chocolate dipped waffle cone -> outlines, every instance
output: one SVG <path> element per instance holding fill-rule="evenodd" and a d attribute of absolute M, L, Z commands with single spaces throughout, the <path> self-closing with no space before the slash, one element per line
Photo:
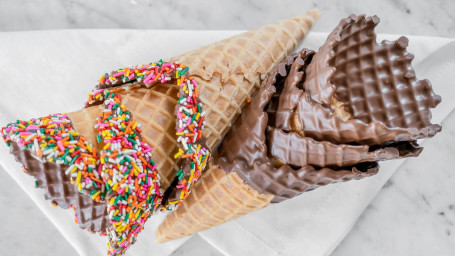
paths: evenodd
<path fill-rule="evenodd" d="M 431 117 L 430 108 L 435 108 L 442 98 L 435 94 L 428 80 L 418 80 L 412 67 L 411 62 L 414 56 L 406 50 L 409 40 L 404 36 L 395 41 L 384 41 L 377 44 L 374 29 L 379 22 L 378 16 L 369 17 L 353 15 L 341 21 L 315 56 L 307 71 L 307 79 L 303 85 L 313 101 L 322 104 L 315 104 L 305 100 L 300 101 L 294 116 L 294 122 L 297 130 L 319 140 L 326 140 L 336 143 L 365 143 L 370 145 L 379 144 L 389 141 L 409 141 L 427 137 L 431 137 L 441 130 L 441 126 L 430 122 Z M 310 112 L 318 112 L 317 115 L 307 114 Z"/>
<path fill-rule="evenodd" d="M 205 110 L 204 134 L 208 141 L 204 144 L 211 150 L 217 145 L 239 113 L 247 100 L 258 88 L 261 80 L 274 65 L 286 57 L 308 32 L 320 14 L 316 9 L 306 14 L 233 37 L 172 59 L 191 69 L 185 74 L 199 84 L 199 97 Z M 175 183 L 179 168 L 175 156 L 179 150 L 176 132 L 176 121 L 175 112 L 177 107 L 178 93 L 182 94 L 173 78 L 152 86 L 144 80 L 128 77 L 125 81 L 118 77 L 119 83 L 99 84 L 96 89 L 102 89 L 105 94 L 100 98 L 88 102 L 87 108 L 65 115 L 49 116 L 57 121 L 66 120 L 65 124 L 73 129 L 68 134 L 77 134 L 99 152 L 113 147 L 110 143 L 100 142 L 100 127 L 96 128 L 97 119 L 110 112 L 111 106 L 103 105 L 111 92 L 111 98 L 121 97 L 121 102 L 115 104 L 121 107 L 114 107 L 117 113 L 128 111 L 127 117 L 134 119 L 141 131 L 138 143 L 142 137 L 144 143 L 153 147 L 153 155 L 154 165 L 153 170 L 157 172 L 160 189 L 155 192 L 157 196 L 153 202 L 154 205 L 161 203 L 164 191 L 170 191 L 166 198 L 165 207 L 171 197 L 179 194 Z M 7 139 L 17 160 L 25 166 L 29 173 L 37 178 L 39 187 L 44 188 L 46 197 L 64 208 L 73 205 L 80 225 L 90 230 L 105 233 L 107 227 L 109 236 L 113 230 L 109 228 L 112 223 L 106 223 L 106 219 L 111 218 L 103 206 L 116 204 L 113 199 L 100 197 L 98 192 L 79 185 L 79 194 L 77 185 L 82 178 L 73 173 L 72 162 L 58 162 L 40 161 L 44 156 L 38 146 L 34 145 L 29 149 L 14 144 L 14 139 Z M 185 176 L 191 181 L 191 176 L 185 172 Z M 186 198 L 176 198 L 177 203 Z M 101 154 L 100 160 L 107 162 Z M 115 179 L 115 174 L 110 173 L 111 178 Z M 32 123 L 30 127 L 35 126 L 36 122 Z M 47 178 L 53 175 L 57 178 Z M 136 167 L 131 170 L 136 171 Z"/>
<path fill-rule="evenodd" d="M 273 95 L 278 96 L 276 84 L 278 79 L 286 76 L 289 69 L 304 69 L 315 52 L 309 51 L 303 51 L 297 55 L 289 56 L 286 61 L 277 66 L 262 85 L 260 90 L 233 126 L 221 145 L 219 151 L 219 155 L 210 166 L 208 171 L 195 186 L 191 195 L 176 211 L 170 213 L 159 227 L 157 231 L 156 240 L 161 242 L 182 237 L 201 231 L 262 208 L 273 202 L 279 202 L 285 199 L 291 198 L 303 192 L 334 182 L 352 180 L 375 174 L 377 170 L 377 163 L 371 162 L 335 169 L 323 167 L 319 168 L 309 165 L 296 168 L 282 163 L 272 157 L 268 156 L 265 131 L 270 120 L 265 108 L 270 108 Z M 277 113 L 271 110 L 271 115 Z"/>
<path fill-rule="evenodd" d="M 340 130 L 331 130 L 332 126 L 323 126 L 324 122 L 333 125 L 333 116 L 337 116 L 339 122 L 355 118 L 343 99 L 331 98 L 325 102 L 322 96 L 333 90 L 325 79 L 329 76 L 325 73 L 320 73 L 316 78 L 307 73 L 312 65 L 314 72 L 320 72 L 320 62 L 326 60 L 322 54 L 324 49 L 317 53 L 322 57 L 317 58 L 312 51 L 304 50 L 298 55 L 288 59 L 275 68 L 263 84 L 261 89 L 233 126 L 220 147 L 207 173 L 194 188 L 193 192 L 180 208 L 169 214 L 157 230 L 157 241 L 161 242 L 178 238 L 198 232 L 260 209 L 272 203 L 277 203 L 327 184 L 359 179 L 373 175 L 379 170 L 377 161 L 418 156 L 422 149 L 415 141 L 416 135 L 408 136 L 410 129 L 405 131 L 408 135 L 402 136 L 404 129 L 389 136 L 387 140 L 377 139 L 370 136 L 354 137 L 358 140 L 337 140 Z M 439 97 L 434 95 L 428 81 L 420 82 L 408 75 L 410 82 L 416 84 L 426 84 L 419 90 L 422 94 L 411 94 L 417 98 L 409 102 L 425 101 L 426 107 L 419 107 L 414 115 L 420 115 L 434 131 L 426 133 L 426 127 L 420 130 L 421 137 L 430 137 L 440 130 L 439 126 L 430 124 L 429 108 L 439 103 Z M 362 133 L 356 125 L 345 126 L 343 132 L 350 134 Z M 314 132 L 304 129 L 307 119 L 314 124 Z M 316 94 L 313 87 L 307 86 L 312 80 L 319 81 Z M 380 126 L 395 131 L 377 120 L 371 127 Z M 351 84 L 357 79 L 349 76 L 345 82 Z M 343 52 L 332 53 L 332 57 L 345 56 Z M 413 72 L 409 62 L 405 62 L 406 70 Z M 385 79 L 395 79 L 394 75 L 389 74 Z M 370 40 L 376 36 L 369 31 Z M 326 136 L 312 136 L 318 132 Z M 393 114 L 385 118 L 394 119 Z M 327 42 L 321 49 L 327 48 Z M 304 109 L 300 106 L 312 106 Z"/>
<path fill-rule="evenodd" d="M 375 148 L 366 145 L 356 145 L 342 144 L 338 145 L 327 141 L 317 141 L 309 137 L 304 137 L 299 134 L 294 132 L 290 133 L 286 133 L 280 129 L 269 129 L 267 135 L 270 155 L 274 157 L 278 161 L 295 166 L 313 165 L 316 166 L 330 166 L 339 167 L 352 165 L 364 162 L 381 161 L 385 160 L 401 158 L 418 155 L 423 150 L 415 143 L 402 142 L 392 143 Z M 274 143 L 278 141 L 281 143 Z"/>

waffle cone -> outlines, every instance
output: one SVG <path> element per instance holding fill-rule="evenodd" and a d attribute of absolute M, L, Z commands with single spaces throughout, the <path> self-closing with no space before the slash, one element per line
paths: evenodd
<path fill-rule="evenodd" d="M 43 162 L 36 158 L 32 152 L 28 149 L 21 149 L 16 142 L 11 142 L 11 152 L 15 157 L 16 161 L 22 163 L 27 174 L 33 176 L 36 180 L 35 184 L 37 188 L 43 188 L 45 197 L 55 205 L 66 209 L 72 206 L 75 212 L 79 226 L 90 231 L 104 233 L 110 223 L 106 212 L 106 204 L 103 202 L 96 202 L 89 196 L 81 193 L 77 191 L 77 187 L 71 183 L 70 177 L 65 174 L 66 167 L 52 162 Z"/>
<path fill-rule="evenodd" d="M 90 142 L 95 148 L 96 146 L 98 153 L 102 145 L 97 142 L 97 138 L 98 132 L 95 127 L 95 125 L 97 122 L 97 118 L 102 111 L 102 106 L 100 105 L 98 106 L 80 110 L 74 112 L 68 113 L 68 117 L 70 118 L 72 125 L 75 130 L 86 138 L 88 142 Z"/>
<path fill-rule="evenodd" d="M 209 148 L 214 149 L 240 112 L 245 102 L 259 87 L 261 81 L 275 64 L 283 60 L 306 35 L 320 14 L 316 9 L 304 15 L 263 27 L 190 52 L 171 59 L 190 67 L 190 75 L 194 77 L 200 86 L 200 97 L 206 112 L 206 126 L 204 133 Z M 122 102 L 141 125 L 142 135 L 153 148 L 153 158 L 156 159 L 157 169 L 161 177 L 161 185 L 164 190 L 170 186 L 178 169 L 174 156 L 178 149 L 175 132 L 175 108 L 177 101 L 178 87 L 173 84 L 154 85 L 151 89 L 139 87 L 120 88 L 115 92 L 122 96 Z M 44 189 L 46 198 L 63 208 L 74 207 L 80 227 L 104 233 L 109 224 L 105 202 L 96 202 L 89 196 L 79 193 L 65 172 L 65 166 L 50 162 L 42 163 L 29 149 L 21 149 L 12 141 L 12 151 L 17 161 L 22 163 L 29 174 L 37 178 L 37 186 Z M 102 143 L 97 143 L 96 119 L 103 109 L 100 104 L 67 114 L 74 129 L 88 140 L 99 152 L 103 147 Z"/>
<path fill-rule="evenodd" d="M 410 141 L 433 136 L 441 130 L 441 126 L 430 122 L 431 116 L 430 109 L 436 107 L 442 98 L 435 94 L 428 80 L 418 80 L 411 63 L 414 56 L 407 51 L 408 41 L 407 37 L 401 37 L 395 41 L 384 41 L 377 44 L 374 30 L 379 21 L 377 16 L 370 17 L 352 15 L 340 22 L 314 57 L 307 70 L 307 77 L 303 86 L 310 95 L 311 100 L 321 104 L 316 104 L 302 100 L 296 110 L 295 122 L 305 134 L 319 140 L 326 140 L 336 143 L 364 143 L 370 145 L 379 144 L 389 141 Z"/>
<path fill-rule="evenodd" d="M 235 171 L 227 173 L 217 165 L 211 165 L 209 169 L 194 187 L 191 194 L 177 210 L 169 213 L 157 229 L 156 240 L 160 242 L 176 239 L 202 231 L 263 208 L 270 204 L 282 201 L 296 196 L 304 192 L 313 190 L 319 187 L 333 183 L 359 179 L 376 174 L 378 169 L 376 164 L 354 167 L 350 170 L 333 170 L 329 168 L 316 169 L 310 166 L 306 166 L 298 170 L 293 169 L 286 165 L 276 169 L 268 163 L 262 164 L 255 162 L 255 170 L 247 175 L 251 176 L 259 176 L 263 181 L 262 188 L 257 187 L 253 184 L 244 183 L 248 179 Z M 232 169 L 240 168 L 244 164 L 240 161 L 234 161 Z"/>
<path fill-rule="evenodd" d="M 312 10 L 304 15 L 285 20 L 241 34 L 171 59 L 190 67 L 189 72 L 196 80 L 200 88 L 200 98 L 207 116 L 204 134 L 207 139 L 207 146 L 213 150 L 220 142 L 245 105 L 247 99 L 251 97 L 259 88 L 261 81 L 275 65 L 288 56 L 309 31 L 320 15 L 319 10 Z"/>
<path fill-rule="evenodd" d="M 183 64 L 189 68 L 189 76 L 193 77 L 198 84 L 199 96 L 206 116 L 205 120 L 206 124 L 203 131 L 207 147 L 211 150 L 215 149 L 240 113 L 246 102 L 258 89 L 262 80 L 274 66 L 288 56 L 309 31 L 320 15 L 320 11 L 312 10 L 304 15 L 259 28 L 172 58 L 168 61 Z M 122 102 L 142 126 L 142 135 L 154 149 L 153 153 L 157 168 L 162 180 L 160 185 L 166 190 L 171 185 L 179 168 L 174 158 L 174 154 L 178 151 L 178 146 L 175 133 L 175 117 L 174 110 L 177 103 L 177 96 L 178 87 L 171 84 L 155 85 L 150 89 L 142 87 L 117 87 L 117 93 L 122 94 Z"/>
<path fill-rule="evenodd" d="M 158 242 L 179 238 L 204 230 L 265 207 L 271 203 L 279 202 L 296 196 L 304 192 L 332 183 L 353 180 L 373 175 L 378 171 L 377 162 L 354 163 L 353 167 L 344 165 L 336 170 L 326 167 L 319 168 L 306 164 L 297 169 L 267 158 L 267 150 L 266 139 L 264 134 L 267 126 L 270 122 L 265 111 L 266 106 L 273 106 L 272 98 L 277 98 L 278 90 L 273 84 L 278 80 L 278 73 L 285 77 L 287 72 L 296 67 L 295 63 L 306 64 L 314 53 L 303 51 L 297 55 L 294 55 L 278 65 L 269 76 L 257 94 L 233 126 L 232 130 L 226 137 L 218 152 L 220 155 L 211 166 L 209 170 L 194 187 L 192 193 L 176 211 L 169 213 L 165 220 L 158 228 L 156 237 Z M 319 149 L 316 153 L 322 166 L 328 163 L 338 163 L 347 164 L 343 160 L 344 148 L 338 148 L 331 144 L 319 144 L 315 141 L 309 141 L 310 146 Z M 364 147 L 358 152 L 357 148 L 350 149 L 363 159 L 375 157 L 368 154 L 368 147 Z M 289 147 L 291 142 L 303 139 L 289 136 L 282 147 Z M 326 151 L 334 152 L 334 158 L 320 159 Z M 384 152 L 385 156 L 396 155 L 398 150 L 390 152 Z M 303 155 L 309 152 L 296 151 L 297 155 Z M 275 136 L 286 136 L 280 132 Z"/>
<path fill-rule="evenodd" d="M 162 242 L 190 235 L 221 224 L 225 222 L 258 210 L 270 204 L 273 195 L 259 193 L 248 185 L 234 172 L 228 174 L 216 165 L 211 165 L 202 178 L 194 187 L 191 194 L 177 210 L 167 215 L 163 223 L 159 227 L 156 234 L 156 241 Z"/>

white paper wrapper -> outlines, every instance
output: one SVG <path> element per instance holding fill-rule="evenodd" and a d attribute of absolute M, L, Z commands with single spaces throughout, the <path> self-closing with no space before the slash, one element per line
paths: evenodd
<path fill-rule="evenodd" d="M 130 30 L 75 30 L 71 31 L 51 31 L 0 33 L 0 127 L 17 119 L 25 120 L 53 113 L 74 111 L 82 107 L 88 93 L 102 74 L 121 67 L 164 59 L 239 33 L 239 31 L 152 31 Z M 396 170 L 407 164 L 405 160 L 382 163 L 380 173 L 374 177 L 363 180 L 327 186 L 230 222 L 199 234 L 225 255 L 302 255 L 327 255 L 336 247 L 353 225 L 358 217 L 384 184 Z M 441 122 L 455 107 L 455 102 L 448 97 L 455 95 L 453 86 L 455 65 L 455 40 L 441 38 L 410 37 L 409 50 L 416 55 L 414 62 L 419 78 L 429 78 L 432 82 L 436 93 L 442 95 L 443 101 L 433 113 L 434 122 Z M 23 173 L 20 165 L 15 162 L 4 143 L 0 143 L 0 165 L 8 172 L 81 255 L 105 255 L 107 238 L 94 235 L 80 229 L 73 221 L 73 212 L 50 206 L 50 201 L 44 201 L 41 189 L 35 189 L 33 178 Z M 138 242 L 128 251 L 127 255 L 169 255 L 187 239 L 182 239 L 162 244 L 155 244 L 154 231 L 164 216 L 159 215 L 151 218 L 138 238 Z M 327 35 L 323 33 L 310 33 L 301 46 L 317 50 Z M 379 36 L 379 38 L 395 39 L 399 36 Z"/>

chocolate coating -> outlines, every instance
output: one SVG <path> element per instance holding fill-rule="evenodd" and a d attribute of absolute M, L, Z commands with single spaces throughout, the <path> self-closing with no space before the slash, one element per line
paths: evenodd
<path fill-rule="evenodd" d="M 267 131 L 267 138 L 270 155 L 274 157 L 278 160 L 291 165 L 298 166 L 312 165 L 322 167 L 326 166 L 335 167 L 340 167 L 354 165 L 358 163 L 396 159 L 410 156 L 415 157 L 419 155 L 422 150 L 422 148 L 411 142 L 402 142 L 401 145 L 393 144 L 385 146 L 380 146 L 374 149 L 371 148 L 367 145 L 351 145 L 345 144 L 337 145 L 327 141 L 317 141 L 309 137 L 303 137 L 294 132 L 286 133 L 279 129 L 274 128 Z"/>
<path fill-rule="evenodd" d="M 299 100 L 303 93 L 302 87 L 305 80 L 305 73 L 304 71 L 311 61 L 312 58 L 315 53 L 311 50 L 299 52 L 295 60 L 292 64 L 289 70 L 288 78 L 284 80 L 284 83 L 282 87 L 278 88 L 279 100 L 278 98 L 279 103 L 276 108 L 275 119 L 275 123 L 274 127 L 283 129 L 285 131 L 291 131 L 291 126 L 290 122 L 293 111 L 297 105 Z M 286 77 L 286 69 L 284 72 L 280 72 L 280 76 Z"/>
<path fill-rule="evenodd" d="M 292 96 L 298 89 L 297 84 L 303 82 L 305 68 L 314 53 L 313 51 L 304 50 L 298 54 L 292 56 L 275 68 L 268 78 L 262 85 L 258 93 L 244 111 L 224 140 L 219 149 L 219 156 L 215 163 L 227 172 L 235 171 L 246 183 L 259 192 L 271 194 L 275 196 L 272 202 L 279 202 L 293 197 L 305 191 L 311 190 L 320 186 L 335 182 L 357 179 L 373 175 L 379 170 L 376 162 L 368 162 L 351 166 L 344 166 L 340 168 L 316 167 L 309 165 L 304 165 L 300 167 L 280 163 L 268 154 L 268 146 L 266 142 L 266 132 L 269 122 L 269 116 L 281 115 L 286 112 L 291 112 L 291 107 L 297 103 L 298 98 Z M 272 97 L 280 102 L 274 108 L 270 108 Z M 264 111 L 267 107 L 274 110 L 268 113 Z M 286 101 L 285 107 L 279 107 L 282 101 Z M 280 140 L 274 143 L 282 143 Z M 285 127 L 285 123 L 281 123 Z"/>
<path fill-rule="evenodd" d="M 417 80 L 414 69 L 411 65 L 413 55 L 407 52 L 408 40 L 405 36 L 395 41 L 384 41 L 377 44 L 374 29 L 379 22 L 379 18 L 375 16 L 366 18 L 364 15 L 358 16 L 353 15 L 341 21 L 315 56 L 307 70 L 307 79 L 303 85 L 311 100 L 319 104 L 301 101 L 296 111 L 296 119 L 300 122 L 302 131 L 307 135 L 319 140 L 328 140 L 335 143 L 366 143 L 370 145 L 379 144 L 389 141 L 409 141 L 427 137 L 431 137 L 441 130 L 441 126 L 430 122 L 431 117 L 430 108 L 436 107 L 442 98 L 435 94 L 428 80 Z M 334 100 L 342 104 L 341 111 L 345 112 L 351 117 L 347 120 L 334 113 L 336 109 Z M 316 114 L 311 119 L 307 111 L 328 112 L 327 114 Z"/>
<path fill-rule="evenodd" d="M 259 192 L 274 195 L 273 202 L 279 202 L 326 184 L 357 179 L 373 175 L 378 171 L 378 161 L 418 156 L 423 149 L 415 142 L 419 138 L 431 137 L 442 129 L 439 125 L 431 123 L 430 108 L 434 108 L 442 99 L 433 92 L 428 80 L 417 80 L 411 62 L 414 56 L 406 51 L 408 41 L 404 36 L 393 42 L 377 43 L 374 28 L 380 21 L 377 17 L 352 16 L 342 20 L 317 53 L 306 49 L 292 56 L 275 68 L 231 130 L 221 145 L 216 163 L 227 172 L 234 171 L 250 186 Z"/>
<path fill-rule="evenodd" d="M 28 174 L 32 176 L 36 179 L 37 188 L 43 188 L 46 199 L 51 201 L 61 207 L 66 209 L 73 205 L 76 214 L 78 218 L 78 223 L 81 228 L 94 232 L 99 232 L 105 234 L 107 229 L 110 225 L 105 202 L 96 202 L 89 196 L 78 192 L 76 186 L 72 184 L 69 176 L 65 174 L 65 170 L 69 167 L 51 162 L 43 162 L 33 155 L 29 149 L 21 149 L 16 142 L 11 141 L 10 151 L 14 156 L 17 162 L 22 163 Z"/>
<path fill-rule="evenodd" d="M 237 159 L 232 162 L 228 162 L 224 157 L 218 159 L 218 165 L 225 170 L 234 171 L 251 187 L 260 193 L 265 193 L 274 195 L 274 199 L 270 202 L 277 203 L 292 198 L 304 192 L 313 190 L 319 187 L 334 183 L 360 179 L 371 176 L 377 173 L 379 168 L 377 162 L 368 162 L 335 170 L 330 168 L 316 168 L 310 165 L 307 165 L 301 168 L 295 169 L 288 165 L 284 165 L 280 167 L 274 167 L 271 161 L 267 161 L 263 162 L 255 161 L 253 165 L 248 169 L 243 161 Z"/>

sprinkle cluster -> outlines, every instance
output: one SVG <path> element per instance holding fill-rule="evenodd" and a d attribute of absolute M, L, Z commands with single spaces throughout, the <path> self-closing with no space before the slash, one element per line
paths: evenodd
<path fill-rule="evenodd" d="M 121 102 L 121 96 L 105 89 L 104 96 L 104 109 L 97 121 L 96 127 L 101 135 L 98 139 L 102 142 L 104 146 L 100 156 L 100 163 L 99 168 L 106 186 L 106 190 L 108 198 L 107 209 L 113 229 L 108 231 L 109 243 L 109 255 L 123 255 L 129 245 L 135 243 L 136 237 L 143 228 L 146 221 L 158 208 L 161 202 L 160 178 L 156 170 L 156 165 L 152 159 L 151 148 L 140 135 L 141 131 L 140 126 Z"/>
<path fill-rule="evenodd" d="M 105 100 L 103 112 L 98 119 L 96 127 L 99 132 L 98 143 L 103 143 L 103 149 L 98 157 L 96 150 L 84 137 L 79 135 L 73 128 L 67 114 L 55 114 L 40 118 L 35 118 L 28 121 L 18 121 L 9 124 L 1 130 L 4 141 L 9 147 L 12 141 L 16 142 L 22 149 L 29 149 L 44 162 L 48 161 L 68 166 L 65 173 L 71 177 L 71 181 L 76 184 L 80 192 L 91 195 L 94 200 L 108 199 L 107 206 L 109 218 L 114 228 L 108 233 L 110 239 L 109 248 L 109 255 L 122 255 L 130 244 L 134 243 L 138 234 L 143 228 L 146 221 L 158 208 L 161 202 L 160 178 L 156 171 L 156 166 L 151 157 L 152 148 L 140 137 L 140 124 L 133 119 L 131 115 L 120 102 L 120 96 L 106 90 L 104 96 Z"/>
<path fill-rule="evenodd" d="M 161 208 L 173 211 L 189 194 L 193 185 L 198 179 L 205 168 L 210 156 L 209 150 L 205 147 L 205 143 L 201 143 L 202 131 L 205 124 L 205 113 L 199 99 L 198 83 L 193 78 L 186 75 L 190 67 L 177 63 L 168 63 L 161 60 L 155 63 L 150 63 L 146 65 L 138 65 L 134 67 L 120 69 L 103 75 L 99 80 L 99 84 L 89 95 L 86 106 L 103 101 L 106 88 L 119 86 L 128 83 L 134 83 L 148 87 L 157 82 L 164 83 L 174 80 L 180 87 L 178 105 L 176 109 L 177 123 L 177 131 L 178 141 L 181 146 L 174 157 L 179 160 L 180 169 L 176 175 L 178 182 L 176 188 L 178 195 Z"/>
<path fill-rule="evenodd" d="M 43 160 L 67 166 L 65 173 L 77 187 L 79 192 L 90 195 L 95 201 L 105 201 L 112 226 L 106 231 L 109 238 L 108 253 L 111 256 L 124 254 L 129 245 L 134 244 L 147 219 L 158 210 L 173 209 L 183 201 L 189 194 L 192 186 L 200 176 L 206 165 L 210 155 L 203 138 L 202 131 L 205 124 L 205 113 L 198 98 L 198 86 L 194 78 L 185 76 L 189 67 L 176 63 L 166 63 L 161 60 L 159 62 L 122 69 L 104 75 L 100 78 L 99 83 L 89 96 L 86 106 L 97 103 L 103 103 L 103 110 L 98 118 L 95 127 L 98 131 L 97 142 L 102 148 L 98 155 L 94 146 L 75 131 L 67 114 L 57 114 L 9 124 L 1 130 L 1 134 L 8 147 L 13 140 L 23 149 L 29 149 Z M 121 96 L 115 93 L 116 88 L 108 89 L 127 83 L 149 87 L 156 82 L 164 83 L 175 80 L 180 87 L 178 103 L 176 109 L 178 142 L 181 146 L 175 156 L 181 168 L 176 174 L 177 184 L 174 188 L 178 196 L 166 205 L 162 205 L 163 193 L 155 163 L 152 159 L 152 149 L 141 135 L 141 126 L 121 102 Z"/>
<path fill-rule="evenodd" d="M 89 143 L 85 137 L 79 135 L 73 128 L 67 114 L 63 114 L 55 114 L 40 118 L 34 118 L 28 121 L 17 121 L 9 124 L 1 130 L 4 140 L 9 147 L 13 140 L 23 149 L 28 149 L 45 162 L 54 162 L 58 164 L 64 164 L 68 166 L 64 174 L 71 176 L 71 182 L 76 184 L 79 192 L 84 193 L 89 193 L 96 202 L 105 198 L 92 192 L 103 188 L 104 184 L 96 167 L 98 163 L 98 159 L 96 149 Z"/>
<path fill-rule="evenodd" d="M 89 94 L 86 106 L 93 103 L 103 101 L 103 93 L 105 88 L 113 87 L 122 85 L 126 83 L 135 83 L 142 84 L 148 87 L 157 82 L 164 83 L 171 81 L 174 77 L 178 78 L 187 72 L 188 67 L 177 63 L 169 63 L 159 60 L 159 62 L 139 65 L 132 67 L 120 69 L 111 72 L 110 74 L 106 73 L 101 76 L 95 89 Z"/>
<path fill-rule="evenodd" d="M 195 80 L 191 77 L 180 77 L 177 82 L 181 88 L 179 92 L 180 96 L 176 110 L 178 119 L 177 140 L 182 146 L 173 157 L 180 160 L 181 168 L 177 173 L 177 177 L 179 181 L 176 188 L 180 190 L 180 194 L 173 201 L 169 201 L 167 208 L 172 209 L 181 204 L 189 195 L 191 188 L 201 175 L 209 159 L 210 155 L 209 150 L 205 147 L 205 143 L 201 142 L 202 134 L 202 130 L 205 124 L 205 112 L 202 111 L 202 105 L 199 101 L 198 96 L 198 86 Z"/>

